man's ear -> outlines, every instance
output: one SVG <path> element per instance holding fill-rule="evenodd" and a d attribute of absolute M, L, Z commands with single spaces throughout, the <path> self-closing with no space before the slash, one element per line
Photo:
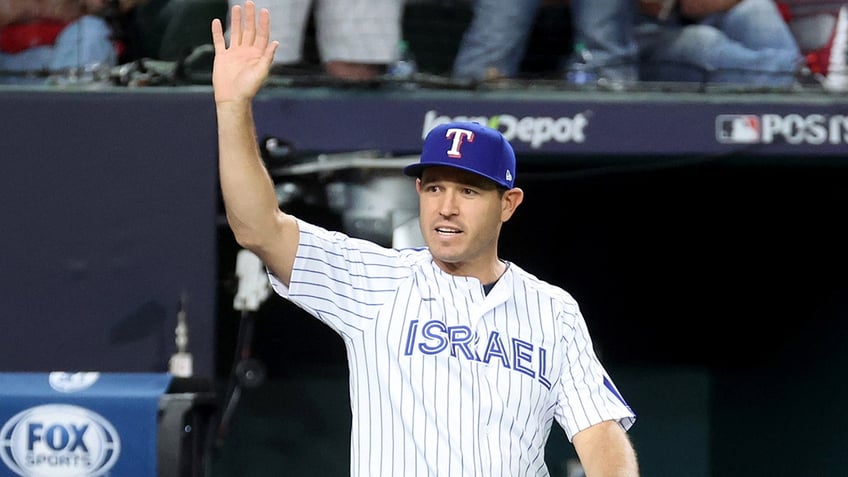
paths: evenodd
<path fill-rule="evenodd" d="M 506 191 L 503 196 L 502 201 L 502 214 L 501 219 L 503 223 L 509 220 L 515 211 L 522 202 L 524 197 L 524 193 L 522 189 L 516 187 Z"/>

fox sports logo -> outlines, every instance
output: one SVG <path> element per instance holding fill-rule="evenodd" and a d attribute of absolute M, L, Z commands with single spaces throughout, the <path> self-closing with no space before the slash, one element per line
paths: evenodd
<path fill-rule="evenodd" d="M 87 409 L 71 405 L 51 404 L 29 408 L 17 414 L 7 421 L 0 430 L 2 441 L 2 459 L 8 468 L 24 477 L 94 477 L 104 475 L 116 464 L 120 451 L 120 439 L 114 427 L 100 415 Z"/>

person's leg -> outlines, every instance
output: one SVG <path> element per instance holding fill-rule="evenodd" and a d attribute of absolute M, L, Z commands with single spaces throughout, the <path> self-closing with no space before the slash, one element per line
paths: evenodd
<path fill-rule="evenodd" d="M 21 51 L 17 53 L 6 53 L 0 52 L 0 84 L 43 84 L 45 81 L 45 77 L 39 74 L 46 71 L 53 56 L 53 46 L 38 46 Z"/>
<path fill-rule="evenodd" d="M 792 55 L 801 56 L 798 44 L 789 26 L 785 21 L 776 4 L 771 0 L 743 0 L 725 13 L 712 16 L 705 20 L 705 24 L 712 24 L 722 31 L 730 38 L 753 49 L 764 49 L 769 48 L 785 51 Z"/>
<path fill-rule="evenodd" d="M 775 3 L 771 0 L 743 0 L 726 13 L 710 19 L 728 38 L 753 51 L 758 53 L 753 64 L 739 63 L 736 68 L 729 68 L 727 75 L 717 71 L 717 81 L 745 81 L 746 69 L 761 73 L 753 81 L 767 81 L 768 85 L 784 86 L 792 84 L 799 69 L 804 63 L 804 58 L 791 30 L 784 20 Z"/>
<path fill-rule="evenodd" d="M 709 60 L 707 50 L 713 48 L 723 49 L 727 40 L 715 27 L 703 25 L 691 25 L 681 26 L 669 24 L 663 24 L 651 29 L 649 34 L 640 33 L 640 77 L 646 81 L 698 83 L 707 83 L 718 67 Z M 716 55 L 723 56 L 723 52 Z"/>
<path fill-rule="evenodd" d="M 53 55 L 47 67 L 52 71 L 59 71 L 71 68 L 92 68 L 105 66 L 110 67 L 117 64 L 117 51 L 112 38 L 113 33 L 107 22 L 101 17 L 90 15 L 82 17 L 68 25 L 58 36 L 53 48 Z"/>
<path fill-rule="evenodd" d="M 589 68 L 599 76 L 622 81 L 637 81 L 637 46 L 634 30 L 634 23 L 636 19 L 636 2 L 632 0 L 571 0 L 571 4 L 574 45 L 582 44 L 590 54 Z M 572 57 L 568 63 L 578 59 Z"/>
<path fill-rule="evenodd" d="M 463 35 L 453 64 L 452 75 L 455 79 L 477 81 L 517 76 L 523 59 L 539 6 L 540 0 L 476 0 L 473 5 L 472 19 Z"/>
<path fill-rule="evenodd" d="M 726 13 L 711 16 L 699 24 L 667 28 L 644 48 L 645 53 L 643 75 L 647 80 L 719 83 L 771 87 L 790 87 L 797 83 L 796 75 L 804 60 L 789 30 L 776 8 L 766 0 L 745 0 Z"/>
<path fill-rule="evenodd" d="M 655 47 L 644 60 L 646 66 L 643 70 L 643 76 L 650 81 L 675 81 L 719 83 L 772 87 L 785 87 L 794 85 L 796 81 L 795 75 L 801 64 L 801 59 L 786 51 L 770 48 L 754 50 L 729 38 L 721 31 L 714 27 L 706 25 L 689 25 L 661 36 L 664 41 L 658 41 Z"/>
<path fill-rule="evenodd" d="M 387 65 L 398 59 L 398 48 L 401 38 L 401 28 L 403 0 L 322 0 L 317 3 L 315 14 L 317 42 L 320 55 L 326 71 L 332 76 L 356 81 L 373 79 L 383 73 Z"/>

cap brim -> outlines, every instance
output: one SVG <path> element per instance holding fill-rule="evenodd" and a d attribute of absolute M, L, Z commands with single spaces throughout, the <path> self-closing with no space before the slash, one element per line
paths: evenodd
<path fill-rule="evenodd" d="M 490 176 L 482 174 L 478 171 L 471 168 L 460 166 L 454 161 L 434 161 L 432 162 L 411 164 L 403 168 L 403 173 L 408 176 L 420 178 L 422 171 L 427 168 L 434 166 L 442 166 L 449 167 L 465 171 L 492 181 L 497 185 L 509 189 L 509 185 Z"/>

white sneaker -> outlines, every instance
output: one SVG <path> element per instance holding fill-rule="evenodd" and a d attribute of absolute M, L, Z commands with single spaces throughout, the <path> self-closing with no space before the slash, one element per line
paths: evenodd
<path fill-rule="evenodd" d="M 839 10 L 830 46 L 829 59 L 826 74 L 822 82 L 823 88 L 830 92 L 848 92 L 848 58 L 848 6 L 843 5 Z"/>

